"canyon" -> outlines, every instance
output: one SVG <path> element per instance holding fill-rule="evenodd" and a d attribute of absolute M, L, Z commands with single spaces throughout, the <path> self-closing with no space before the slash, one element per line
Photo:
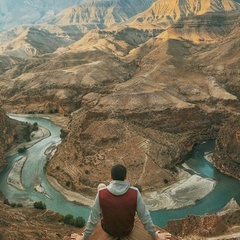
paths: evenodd
<path fill-rule="evenodd" d="M 162 188 L 178 180 L 178 171 L 176 164 L 183 160 L 196 144 L 211 139 L 216 139 L 216 148 L 213 155 L 213 163 L 220 171 L 239 179 L 239 111 L 240 73 L 239 69 L 240 57 L 240 1 L 235 0 L 217 1 L 208 0 L 156 1 L 140 1 L 138 8 L 130 11 L 135 2 L 128 0 L 125 6 L 121 0 L 115 4 L 111 1 L 94 1 L 90 3 L 79 3 L 55 14 L 41 22 L 30 22 L 6 29 L 0 33 L 0 99 L 1 103 L 0 122 L 1 141 L 0 152 L 2 156 L 14 141 L 16 126 L 6 117 L 6 112 L 25 113 L 50 114 L 54 122 L 58 117 L 65 118 L 64 124 L 60 123 L 64 134 L 62 142 L 53 158 L 49 163 L 46 170 L 47 174 L 55 178 L 63 187 L 82 193 L 90 197 L 94 196 L 96 187 L 100 182 L 109 183 L 109 170 L 114 163 L 121 163 L 127 166 L 129 174 L 129 180 L 132 184 L 141 186 L 144 192 Z M 5 159 L 1 156 L 1 166 Z"/>

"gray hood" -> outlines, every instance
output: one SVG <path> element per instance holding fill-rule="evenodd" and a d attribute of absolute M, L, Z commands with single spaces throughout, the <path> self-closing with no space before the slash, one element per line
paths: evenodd
<path fill-rule="evenodd" d="M 127 181 L 122 181 L 114 180 L 112 181 L 111 181 L 109 185 L 108 184 L 107 189 L 114 195 L 122 195 L 127 192 L 127 191 L 130 187 L 130 183 Z"/>

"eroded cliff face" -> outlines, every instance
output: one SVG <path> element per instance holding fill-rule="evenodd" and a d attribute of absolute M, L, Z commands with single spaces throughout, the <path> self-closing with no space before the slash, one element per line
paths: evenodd
<path fill-rule="evenodd" d="M 33 128 L 32 125 L 24 122 L 20 122 L 13 119 L 7 116 L 5 111 L 1 108 L 0 109 L 0 160 L 0 170 L 4 167 L 6 163 L 5 158 L 9 152 L 8 151 L 12 150 L 13 152 L 17 152 L 18 148 L 18 144 L 28 142 L 30 139 L 30 135 Z"/>
<path fill-rule="evenodd" d="M 216 166 L 219 170 L 236 178 L 240 179 L 240 124 L 240 118 L 237 114 L 237 116 L 232 117 L 221 129 L 218 134 L 216 141 L 216 147 L 213 156 L 213 161 Z"/>
<path fill-rule="evenodd" d="M 216 239 L 236 239 L 234 233 L 238 231 L 240 222 L 239 216 L 240 212 L 239 210 L 232 213 L 226 215 L 222 217 L 215 214 L 202 217 L 196 216 L 189 216 L 182 220 L 174 220 L 169 222 L 167 228 L 166 226 L 167 231 L 171 232 L 171 233 L 183 238 L 184 239 L 204 239 L 210 237 L 216 237 Z"/>
<path fill-rule="evenodd" d="M 5 111 L 2 111 L 4 110 L 0 108 L 0 143 L 1 141 L 0 148 L 0 170 L 5 165 L 5 161 L 3 155 L 6 150 L 10 147 L 14 140 L 14 136 L 16 132 L 15 128 L 12 121 L 7 117 Z"/>

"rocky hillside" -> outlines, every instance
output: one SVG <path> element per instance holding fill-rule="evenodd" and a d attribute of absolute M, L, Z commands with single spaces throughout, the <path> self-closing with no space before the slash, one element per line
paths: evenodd
<path fill-rule="evenodd" d="M 136 25 L 140 27 L 156 28 L 157 27 L 163 28 L 167 28 L 180 19 L 185 18 L 191 16 L 199 15 L 203 15 L 210 12 L 214 13 L 219 12 L 228 12 L 240 9 L 240 3 L 235 0 L 224 0 L 226 1 L 218 0 L 169 0 L 168 1 L 162 0 L 157 0 L 150 8 L 136 16 L 134 20 L 131 24 Z"/>
<path fill-rule="evenodd" d="M 77 230 L 64 224 L 61 221 L 63 216 L 52 212 L 48 210 L 41 210 L 29 208 L 24 208 L 20 207 L 14 208 L 10 207 L 9 205 L 3 204 L 4 200 L 2 196 L 0 198 L 0 212 L 1 216 L 0 227 L 0 239 L 13 239 L 17 240 L 26 239 L 41 240 L 39 239 L 52 240 L 63 239 L 65 235 L 69 235 Z"/>
<path fill-rule="evenodd" d="M 130 18 L 143 11 L 150 7 L 155 0 L 110 0 L 92 0 L 80 5 L 72 6 L 58 14 L 58 15 L 47 22 L 51 24 L 64 25 L 74 24 L 93 25 L 94 28 L 98 28 L 102 29 L 110 26 L 114 24 L 124 22 Z"/>
<path fill-rule="evenodd" d="M 32 126 L 29 124 L 23 122 L 19 122 L 12 119 L 7 116 L 5 111 L 1 108 L 0 109 L 0 143 L 1 141 L 0 148 L 0 172 L 6 163 L 4 155 L 7 151 L 17 146 L 21 143 L 26 142 L 28 141 L 31 133 Z"/>
<path fill-rule="evenodd" d="M 184 219 L 178 220 L 174 220 L 169 222 L 166 228 L 169 232 L 185 239 L 213 239 L 217 240 L 226 239 L 239 239 L 240 236 L 239 231 L 240 219 L 239 217 L 240 211 L 238 206 L 236 210 L 229 210 L 215 214 L 210 215 L 201 217 L 197 216 L 190 215 Z"/>
<path fill-rule="evenodd" d="M 0 54 L 4 56 L 4 55 L 9 57 L 21 59 L 25 59 L 33 56 L 37 56 L 48 53 L 52 53 L 60 47 L 64 47 L 74 42 L 67 34 L 66 31 L 64 31 L 60 28 L 52 30 L 49 30 L 49 26 L 48 28 L 29 26 L 25 26 L 21 27 L 16 27 L 7 32 L 0 34 L 3 39 L 8 39 L 2 43 L 1 48 Z M 80 35 L 80 29 L 78 35 Z"/>
<path fill-rule="evenodd" d="M 219 132 L 216 142 L 216 149 L 213 156 L 214 162 L 217 168 L 221 170 L 221 171 L 231 175 L 236 178 L 240 179 L 240 173 L 239 169 L 240 163 L 239 153 L 240 137 L 240 123 L 239 116 L 237 116 L 232 118 L 223 126 Z M 228 161 L 224 161 L 224 159 L 228 159 Z"/>
<path fill-rule="evenodd" d="M 7 117 L 5 111 L 2 111 L 4 110 L 0 108 L 0 143 L 1 141 L 0 148 L 0 170 L 1 170 L 5 163 L 3 156 L 4 152 L 10 147 L 13 142 L 16 131 L 14 126 L 10 119 Z"/>

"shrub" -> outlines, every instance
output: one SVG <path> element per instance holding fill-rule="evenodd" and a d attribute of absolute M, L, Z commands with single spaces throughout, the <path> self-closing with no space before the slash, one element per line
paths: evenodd
<path fill-rule="evenodd" d="M 68 188 L 71 184 L 71 182 L 69 181 L 68 182 L 67 180 L 66 185 Z"/>
<path fill-rule="evenodd" d="M 39 123 L 35 122 L 32 127 L 32 131 L 36 131 L 40 128 L 38 128 L 38 124 Z"/>
<path fill-rule="evenodd" d="M 68 214 L 64 217 L 63 221 L 64 223 L 69 224 L 73 218 L 73 215 L 69 214 Z"/>
<path fill-rule="evenodd" d="M 72 214 L 66 214 L 68 215 L 64 216 L 63 221 L 66 224 L 71 225 L 76 227 L 81 228 L 84 226 L 85 226 L 85 220 L 81 217 L 77 217 L 75 220 Z"/>
<path fill-rule="evenodd" d="M 25 146 L 18 149 L 18 153 L 23 153 L 28 149 L 25 147 Z"/>
<path fill-rule="evenodd" d="M 75 226 L 79 228 L 81 228 L 85 226 L 85 220 L 81 217 L 77 217 L 75 221 Z"/>
<path fill-rule="evenodd" d="M 10 203 L 8 199 L 6 197 L 4 200 L 4 204 L 9 205 L 10 205 Z"/>
<path fill-rule="evenodd" d="M 13 208 L 15 208 L 17 204 L 16 203 L 12 203 L 9 205 Z"/>
<path fill-rule="evenodd" d="M 44 203 L 41 201 L 37 202 L 34 202 L 34 208 L 39 209 L 46 209 L 46 207 L 45 203 Z"/>
<path fill-rule="evenodd" d="M 168 181 L 165 177 L 164 182 L 166 185 L 168 182 Z"/>

